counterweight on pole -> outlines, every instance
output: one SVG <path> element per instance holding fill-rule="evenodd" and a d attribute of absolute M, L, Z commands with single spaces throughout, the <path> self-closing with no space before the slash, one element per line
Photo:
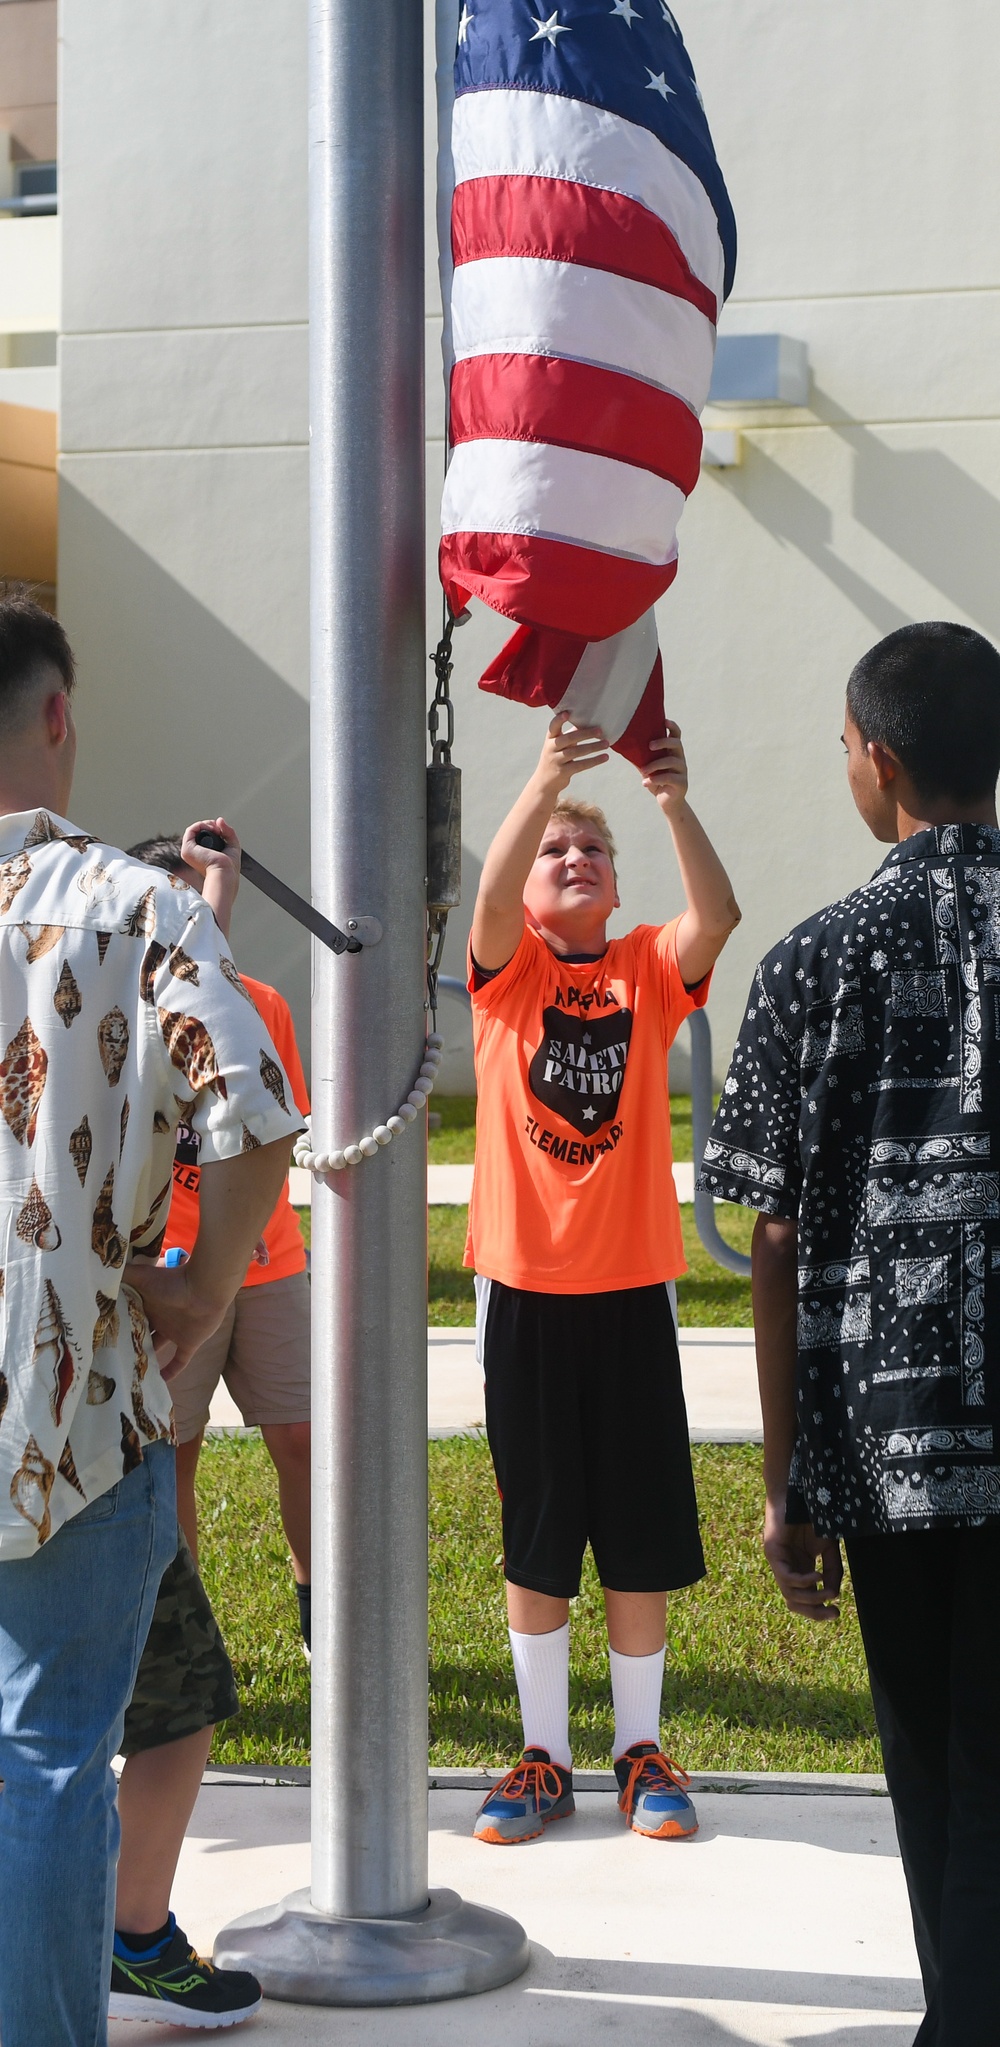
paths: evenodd
<path fill-rule="evenodd" d="M 377 918 L 382 940 L 347 962 L 314 947 L 313 1128 L 317 1151 L 332 1151 L 346 1131 L 366 1130 L 406 1093 L 425 1032 L 425 622 L 424 617 L 422 0 L 310 0 L 310 294 L 312 797 L 313 901 L 334 922 Z M 237 1923 L 218 1936 L 216 1961 L 256 1972 L 269 1996 L 331 2004 L 396 2004 L 465 1994 L 509 1981 L 528 1961 L 524 1932 L 513 1920 L 427 1888 L 426 1175 L 425 1142 L 416 1130 L 360 1170 L 315 1182 L 312 1212 L 313 1376 L 313 1568 L 312 1887 Z"/>

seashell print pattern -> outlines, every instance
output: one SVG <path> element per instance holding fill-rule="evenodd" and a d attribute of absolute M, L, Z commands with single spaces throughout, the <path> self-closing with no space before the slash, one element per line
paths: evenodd
<path fill-rule="evenodd" d="M 33 1145 L 36 1131 L 38 1109 L 46 1082 L 48 1059 L 28 1017 L 7 1047 L 0 1068 L 0 1111 L 17 1142 Z"/>
<path fill-rule="evenodd" d="M 142 1382 L 140 1374 L 137 1370 L 133 1375 L 130 1396 L 137 1429 L 150 1441 L 158 1440 L 160 1432 L 145 1408 L 142 1390 Z"/>
<path fill-rule="evenodd" d="M 155 928 L 156 918 L 156 889 L 155 885 L 148 888 L 125 919 L 121 927 L 122 934 L 130 937 L 150 936 Z"/>
<path fill-rule="evenodd" d="M 34 1177 L 29 1192 L 18 1215 L 15 1227 L 17 1236 L 24 1242 L 29 1243 L 42 1252 L 52 1252 L 58 1249 L 62 1241 L 61 1233 L 54 1221 L 52 1213 Z"/>
<path fill-rule="evenodd" d="M 188 1083 L 195 1091 L 208 1086 L 223 1098 L 227 1098 L 226 1083 L 218 1068 L 214 1043 L 205 1025 L 197 1018 L 161 1009 L 157 1013 L 167 1050 L 173 1065 L 183 1072 Z"/>
<path fill-rule="evenodd" d="M 98 1317 L 94 1327 L 92 1349 L 95 1351 L 107 1344 L 112 1345 L 117 1344 L 120 1331 L 120 1322 L 117 1301 L 98 1290 L 96 1296 L 96 1303 L 98 1310 Z"/>
<path fill-rule="evenodd" d="M 145 1219 L 131 1231 L 129 1240 L 132 1245 L 141 1240 L 155 1223 L 166 1201 L 172 1190 L 172 1178 L 159 1190 Z"/>
<path fill-rule="evenodd" d="M 24 842 L 24 849 L 28 850 L 46 843 L 65 843 L 82 853 L 87 847 L 95 842 L 91 834 L 66 834 L 58 830 L 52 818 L 45 811 L 39 811 Z"/>
<path fill-rule="evenodd" d="M 256 1149 L 261 1148 L 260 1141 L 243 1122 L 241 1134 L 241 1153 L 247 1153 Z"/>
<path fill-rule="evenodd" d="M 48 813 L 40 810 L 36 814 L 32 825 L 23 843 L 25 851 L 43 844 L 58 841 L 61 837 Z"/>
<path fill-rule="evenodd" d="M 66 927 L 55 924 L 51 925 L 33 926 L 27 923 L 21 923 L 18 927 L 27 940 L 26 964 L 32 965 L 54 948 L 65 934 Z"/>
<path fill-rule="evenodd" d="M 149 1333 L 147 1320 L 140 1298 L 129 1289 L 125 1290 L 129 1316 L 131 1340 L 136 1360 L 136 1365 L 140 1378 L 144 1377 L 148 1369 L 147 1338 Z"/>
<path fill-rule="evenodd" d="M 55 1468 L 44 1455 L 34 1435 L 29 1435 L 19 1467 L 11 1482 L 10 1496 L 15 1509 L 36 1529 L 39 1545 L 44 1544 L 51 1532 L 51 1519 L 49 1502 L 55 1477 Z"/>
<path fill-rule="evenodd" d="M 103 1374 L 92 1368 L 88 1376 L 86 1403 L 91 1406 L 106 1405 L 114 1395 L 116 1382 L 113 1378 Z"/>
<path fill-rule="evenodd" d="M 130 1114 L 130 1103 L 127 1095 L 123 1103 L 120 1121 L 119 1157 L 120 1161 L 124 1150 Z"/>
<path fill-rule="evenodd" d="M 31 874 L 31 863 L 26 853 L 21 852 L 0 864 L 0 914 L 5 914 L 11 907 L 17 895 L 25 885 Z"/>
<path fill-rule="evenodd" d="M 116 1268 L 124 1263 L 127 1246 L 115 1223 L 113 1212 L 114 1184 L 114 1167 L 110 1166 L 106 1175 L 94 1210 L 92 1232 L 92 1246 L 104 1266 Z"/>
<path fill-rule="evenodd" d="M 274 1097 L 284 1111 L 288 1113 L 281 1069 L 262 1047 L 260 1053 L 260 1075 L 264 1085 Z"/>
<path fill-rule="evenodd" d="M 96 939 L 99 959 L 99 964 L 103 966 L 113 934 L 106 930 L 96 930 L 94 935 Z"/>
<path fill-rule="evenodd" d="M 86 870 L 77 877 L 77 886 L 82 893 L 90 898 L 92 905 L 102 904 L 114 900 L 118 894 L 118 886 L 102 862 L 98 860 L 93 867 Z"/>
<path fill-rule="evenodd" d="M 220 959 L 219 964 L 224 977 L 244 998 L 250 1005 L 256 1009 L 256 1005 L 248 990 L 245 986 L 232 960 L 224 955 Z"/>
<path fill-rule="evenodd" d="M 171 951 L 169 957 L 170 970 L 175 979 L 187 981 L 195 986 L 199 985 L 199 970 L 196 962 L 185 952 L 181 946 L 177 945 Z"/>
<path fill-rule="evenodd" d="M 169 1134 L 172 1126 L 163 1111 L 157 1109 L 154 1115 L 153 1122 L 153 1132 L 158 1135 Z"/>
<path fill-rule="evenodd" d="M 151 1003 L 154 999 L 153 986 L 156 974 L 167 956 L 167 948 L 154 939 L 148 946 L 141 965 L 139 987 L 141 997 L 144 1002 Z"/>
<path fill-rule="evenodd" d="M 120 1411 L 121 1433 L 121 1444 L 123 1460 L 123 1475 L 126 1476 L 143 1462 L 143 1451 L 136 1429 L 126 1415 Z"/>
<path fill-rule="evenodd" d="M 86 1494 L 79 1479 L 68 1439 L 65 1444 L 57 1468 L 58 1474 L 86 1501 Z"/>
<path fill-rule="evenodd" d="M 93 1147 L 93 1140 L 88 1118 L 85 1113 L 80 1123 L 71 1133 L 68 1148 L 81 1185 L 85 1184 Z"/>
<path fill-rule="evenodd" d="M 45 1298 L 36 1328 L 33 1351 L 33 1362 L 40 1369 L 48 1369 L 51 1373 L 49 1401 L 54 1423 L 58 1428 L 61 1424 L 65 1401 L 74 1383 L 81 1361 L 58 1296 L 51 1281 L 45 1281 Z M 51 1354 L 46 1368 L 46 1352 Z"/>
<path fill-rule="evenodd" d="M 82 1009 L 82 995 L 68 962 L 64 962 L 53 997 L 53 1005 L 65 1028 L 70 1028 Z"/>
<path fill-rule="evenodd" d="M 9 1383 L 6 1374 L 0 1371 L 0 1423 L 1 1425 L 7 1407 L 9 1395 Z"/>
<path fill-rule="evenodd" d="M 101 1019 L 97 1031 L 99 1052 L 104 1070 L 110 1086 L 117 1085 L 128 1053 L 130 1038 L 129 1027 L 124 1013 L 116 1006 Z"/>

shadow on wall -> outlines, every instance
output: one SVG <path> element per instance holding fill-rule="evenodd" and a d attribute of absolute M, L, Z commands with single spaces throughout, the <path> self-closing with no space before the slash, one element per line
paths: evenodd
<path fill-rule="evenodd" d="M 80 671 L 77 704 L 80 746 L 73 807 L 76 820 L 113 843 L 126 845 L 154 833 L 179 829 L 197 816 L 226 815 L 252 852 L 302 893 L 309 894 L 309 704 L 65 478 L 60 486 L 60 614 L 77 656 Z M 280 911 L 244 883 L 234 919 L 233 950 L 239 965 L 253 976 L 277 986 L 290 1002 L 304 1059 L 309 1047 L 310 946 L 308 938 Z"/>
<path fill-rule="evenodd" d="M 825 420 L 847 445 L 854 459 L 851 509 L 856 520 L 991 637 L 1000 641 L 1000 500 L 951 458 L 935 448 L 894 447 L 868 429 L 857 425 L 824 393 L 815 394 Z M 759 448 L 750 445 L 748 487 L 741 495 L 747 511 L 771 532 L 806 555 L 870 621 L 881 635 L 912 622 L 912 617 L 845 562 L 833 549 L 833 518 L 829 507 Z"/>

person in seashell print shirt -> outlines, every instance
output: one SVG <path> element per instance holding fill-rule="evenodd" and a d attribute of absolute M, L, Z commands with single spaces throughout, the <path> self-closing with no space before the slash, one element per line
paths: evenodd
<path fill-rule="evenodd" d="M 283 1184 L 298 1116 L 281 1107 L 261 1076 L 275 1052 L 256 1014 L 227 978 L 228 952 L 207 906 L 68 820 L 76 747 L 73 656 L 60 625 L 18 588 L 0 594 L 0 1778 L 0 2031 L 5 2047 L 68 2047 L 105 2041 L 114 1911 L 115 1787 L 110 1767 L 161 1577 L 177 1546 L 170 1380 L 221 1321 Z M 154 1263 L 169 1203 L 175 1129 L 182 1114 L 202 1135 L 201 1231 L 189 1264 L 173 1273 Z"/>

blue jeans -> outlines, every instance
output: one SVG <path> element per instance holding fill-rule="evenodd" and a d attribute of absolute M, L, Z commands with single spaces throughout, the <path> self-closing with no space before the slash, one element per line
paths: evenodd
<path fill-rule="evenodd" d="M 116 1750 L 161 1577 L 177 1548 L 175 1450 L 161 1442 L 146 1449 L 143 1463 L 64 1526 L 33 1557 L 0 1562 L 0 1919 L 0 2035 L 4 2047 L 105 2047 L 114 1921 L 115 1881 L 119 1834 L 111 1759 Z"/>

